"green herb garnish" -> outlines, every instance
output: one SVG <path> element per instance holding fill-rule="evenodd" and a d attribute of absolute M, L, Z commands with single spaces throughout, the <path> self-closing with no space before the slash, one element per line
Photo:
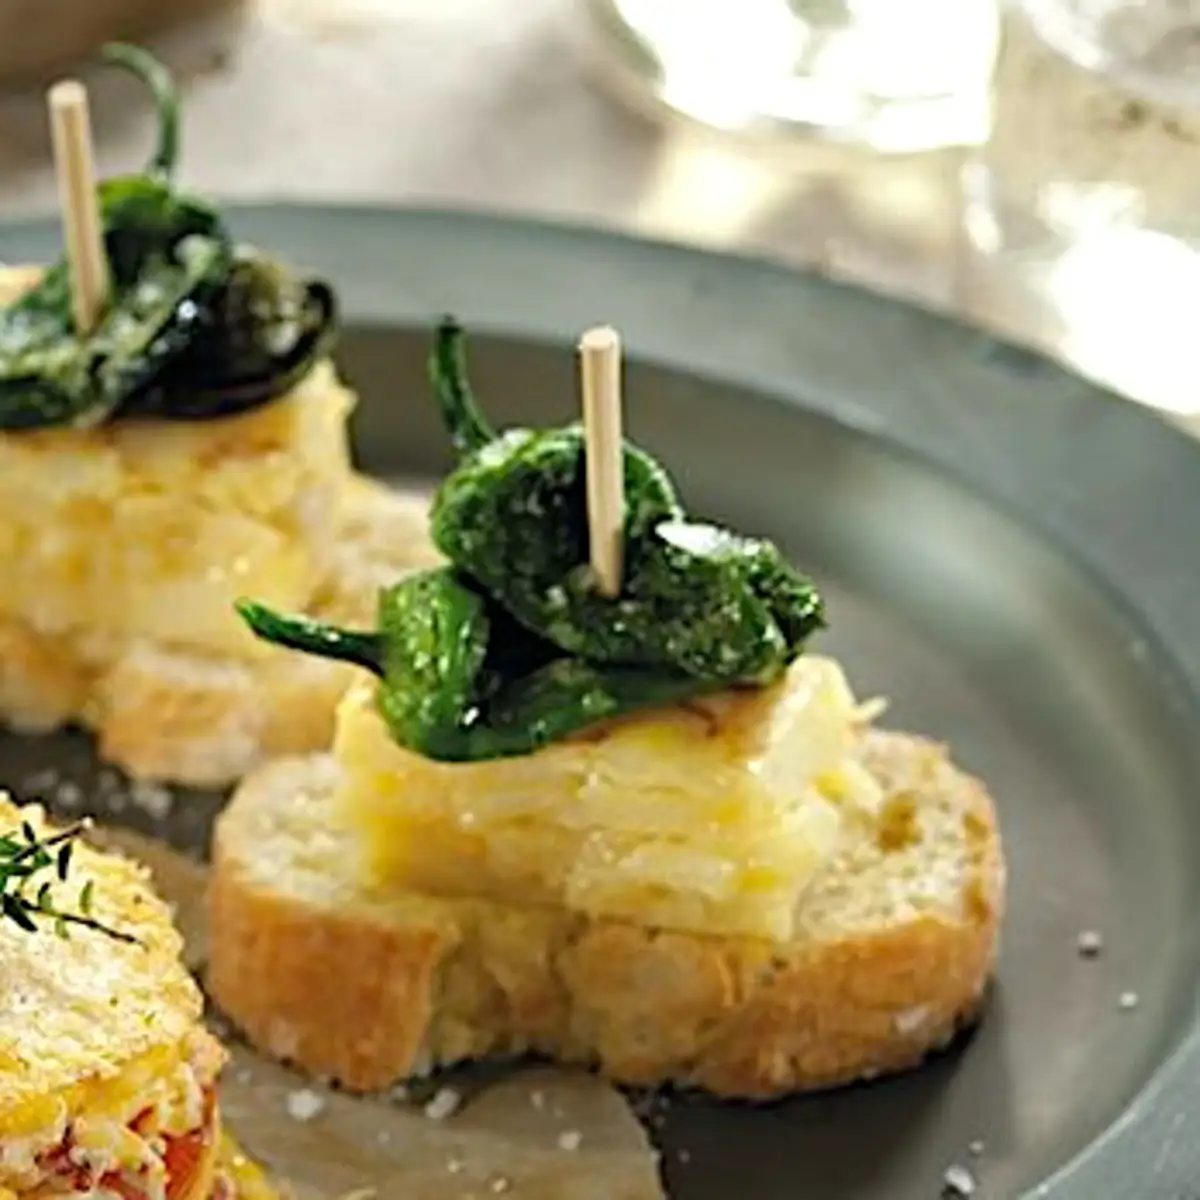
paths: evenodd
<path fill-rule="evenodd" d="M 51 266 L 36 287 L 0 312 L 0 429 L 15 430 L 64 425 L 87 427 L 131 414 L 198 421 L 263 405 L 290 389 L 329 348 L 336 318 L 334 296 L 325 283 L 295 280 L 255 250 L 236 244 L 214 205 L 180 190 L 174 180 L 178 156 L 179 96 L 169 72 L 149 54 L 135 47 L 116 44 L 104 48 L 104 60 L 134 74 L 148 86 L 158 109 L 159 129 L 156 149 L 142 174 L 105 180 L 98 188 L 112 291 L 95 331 L 78 337 L 72 323 L 68 268 L 64 259 Z"/>
<path fill-rule="evenodd" d="M 91 827 L 89 822 L 81 821 L 53 834 L 41 838 L 31 824 L 23 821 L 18 830 L 0 836 L 0 919 L 7 919 L 26 932 L 37 932 L 40 924 L 50 924 L 59 936 L 66 937 L 70 926 L 88 928 L 122 942 L 136 945 L 138 938 L 102 923 L 93 916 L 94 881 L 88 880 L 80 887 L 74 911 L 59 907 L 53 896 L 52 878 L 63 884 L 68 881 L 75 843 Z"/>
<path fill-rule="evenodd" d="M 779 678 L 825 618 L 815 585 L 789 565 L 773 544 L 688 519 L 666 471 L 648 454 L 628 444 L 624 449 L 625 555 L 623 592 L 612 600 L 596 592 L 589 567 L 584 435 L 580 426 L 494 433 L 468 387 L 461 329 L 449 318 L 439 326 L 430 365 L 432 385 L 460 461 L 436 493 L 431 516 L 432 537 L 451 565 L 408 577 L 381 593 L 377 630 L 351 631 L 243 601 L 237 609 L 258 637 L 305 652 L 354 663 L 382 677 L 378 705 L 396 742 L 435 760 L 470 761 L 526 754 L 606 718 L 735 686 L 764 686 Z"/>

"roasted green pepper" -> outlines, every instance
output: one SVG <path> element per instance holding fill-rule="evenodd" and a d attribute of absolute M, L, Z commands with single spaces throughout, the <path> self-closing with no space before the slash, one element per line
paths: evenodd
<path fill-rule="evenodd" d="M 450 567 L 418 573 L 382 592 L 377 632 L 344 631 L 304 617 L 282 615 L 245 600 L 237 608 L 254 632 L 264 639 L 305 652 L 356 663 L 381 677 L 379 709 L 395 739 L 412 751 L 441 762 L 479 761 L 527 754 L 606 718 L 636 709 L 684 700 L 700 691 L 695 678 L 642 668 L 605 666 L 559 655 L 555 649 L 520 627 Z"/>
<path fill-rule="evenodd" d="M 381 676 L 379 708 L 397 742 L 430 758 L 455 762 L 526 754 L 602 719 L 731 686 L 766 685 L 779 677 L 824 619 L 815 587 L 786 562 L 772 544 L 687 519 L 669 477 L 648 454 L 626 445 L 624 463 L 626 502 L 624 585 L 618 598 L 603 598 L 593 586 L 588 561 L 584 438 L 581 428 L 493 433 L 475 401 L 466 378 L 461 331 L 448 319 L 438 329 L 430 366 L 432 383 L 460 463 L 438 489 L 431 514 L 432 537 L 451 565 L 409 577 L 383 592 L 376 631 L 356 633 L 242 602 L 238 609 L 259 637 L 311 653 L 354 662 Z"/>
<path fill-rule="evenodd" d="M 246 246 L 235 246 L 222 287 L 203 305 L 199 305 L 178 352 L 167 357 L 155 378 L 130 397 L 124 412 L 186 421 L 223 416 L 257 407 L 292 390 L 331 348 L 337 315 L 335 294 L 323 281 L 297 281 L 275 262 Z"/>
<path fill-rule="evenodd" d="M 99 187 L 99 201 L 112 289 L 96 329 L 80 337 L 73 328 L 67 262 L 54 263 L 35 287 L 0 313 L 0 429 L 16 430 L 59 425 L 86 427 L 131 414 L 201 420 L 254 407 L 285 393 L 327 349 L 335 323 L 333 296 L 326 284 L 291 281 L 277 266 L 250 250 L 235 245 L 219 214 L 209 203 L 180 191 L 173 182 L 178 153 L 178 95 L 169 73 L 148 54 L 131 46 L 106 46 L 104 59 L 137 75 L 153 92 L 159 119 L 158 144 L 143 174 L 104 181 Z"/>

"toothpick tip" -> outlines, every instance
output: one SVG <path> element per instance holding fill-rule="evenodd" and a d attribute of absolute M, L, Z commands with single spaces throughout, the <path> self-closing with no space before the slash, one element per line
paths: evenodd
<path fill-rule="evenodd" d="M 581 350 L 600 352 L 615 350 L 619 347 L 620 339 L 616 330 L 610 326 L 603 325 L 591 328 L 584 332 L 580 339 L 579 346 Z"/>
<path fill-rule="evenodd" d="M 82 83 L 76 80 L 69 79 L 58 82 L 49 89 L 48 97 L 50 106 L 56 110 L 66 110 L 80 107 L 87 104 L 87 94 L 86 89 Z"/>

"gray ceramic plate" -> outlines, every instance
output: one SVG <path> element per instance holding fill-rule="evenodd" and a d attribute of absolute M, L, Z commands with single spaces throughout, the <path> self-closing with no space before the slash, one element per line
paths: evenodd
<path fill-rule="evenodd" d="M 1200 1195 L 1200 1036 L 1197 1032 L 1200 949 L 1200 742 L 1196 700 L 1200 690 L 1200 449 L 1153 417 L 1030 356 L 918 311 L 785 270 L 602 235 L 456 215 L 270 208 L 237 214 L 246 235 L 330 276 L 341 289 L 350 326 L 341 361 L 365 396 L 356 431 L 363 464 L 385 476 L 429 478 L 446 460 L 424 387 L 424 338 L 431 316 L 452 309 L 476 332 L 474 367 L 480 391 L 499 420 L 563 420 L 576 407 L 571 342 L 582 328 L 601 319 L 619 325 L 629 345 L 628 418 L 633 433 L 669 461 L 695 507 L 777 539 L 827 584 L 833 626 L 822 645 L 844 657 L 861 691 L 892 696 L 891 721 L 944 739 L 994 787 L 1009 848 L 1013 895 L 996 997 L 981 1031 L 965 1045 L 906 1078 L 764 1109 L 676 1103 L 661 1130 L 670 1191 L 683 1200 L 749 1197 L 825 1200 L 930 1200 L 951 1162 L 970 1161 L 984 1197 L 1044 1196 L 1053 1200 L 1186 1200 Z M 87 774 L 81 739 L 9 740 L 0 743 L 0 777 L 22 779 L 42 764 Z M 39 226 L 0 229 L 0 260 L 44 259 L 56 250 L 56 231 Z M 174 835 L 198 845 L 211 804 L 196 807 Z M 1104 955 L 1085 962 L 1075 946 L 1084 928 L 1103 933 Z"/>

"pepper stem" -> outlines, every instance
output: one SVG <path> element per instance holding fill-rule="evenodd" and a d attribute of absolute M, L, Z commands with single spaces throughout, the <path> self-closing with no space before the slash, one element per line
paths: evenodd
<path fill-rule="evenodd" d="M 280 614 L 256 602 L 243 599 L 236 602 L 235 609 L 255 635 L 265 641 L 325 658 L 345 661 L 364 668 L 381 677 L 384 672 L 384 640 L 379 633 L 347 630 L 306 617 Z"/>
<path fill-rule="evenodd" d="M 462 455 L 478 450 L 493 440 L 495 435 L 483 414 L 471 390 L 467 375 L 464 338 L 462 328 L 454 318 L 447 316 L 440 321 L 436 331 L 434 348 L 429 361 L 429 374 L 431 383 L 454 447 Z"/>
<path fill-rule="evenodd" d="M 170 71 L 152 55 L 139 47 L 123 43 L 109 43 L 101 50 L 102 60 L 130 72 L 148 87 L 153 97 L 158 116 L 158 144 L 147 168 L 147 174 L 168 179 L 173 176 L 178 159 L 179 143 L 179 95 L 175 81 Z"/>

